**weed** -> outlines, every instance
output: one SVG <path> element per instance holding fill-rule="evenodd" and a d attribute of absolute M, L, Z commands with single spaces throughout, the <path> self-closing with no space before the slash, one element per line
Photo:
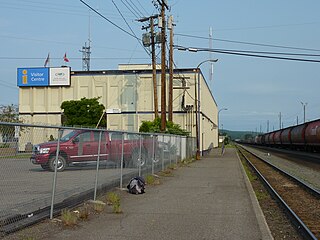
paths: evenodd
<path fill-rule="evenodd" d="M 113 212 L 116 213 L 122 213 L 122 211 L 120 205 L 120 199 L 119 202 L 115 203 L 113 206 Z"/>
<path fill-rule="evenodd" d="M 23 237 L 22 240 L 35 240 L 35 238 L 33 237 Z"/>
<path fill-rule="evenodd" d="M 168 169 L 172 170 L 176 170 L 177 168 L 177 164 L 170 164 L 168 167 Z"/>
<path fill-rule="evenodd" d="M 247 175 L 250 182 L 257 180 L 257 177 L 251 173 L 251 172 L 246 164 L 242 163 L 245 171 Z"/>
<path fill-rule="evenodd" d="M 88 204 L 84 204 L 83 206 L 78 209 L 78 214 L 79 218 L 83 220 L 87 220 L 89 216 L 90 212 L 90 209 Z"/>
<path fill-rule="evenodd" d="M 256 196 L 259 201 L 265 199 L 269 196 L 267 193 L 262 190 L 255 190 L 255 194 Z"/>
<path fill-rule="evenodd" d="M 160 180 L 153 175 L 147 175 L 145 178 L 146 184 L 149 185 L 158 185 L 160 184 Z"/>
<path fill-rule="evenodd" d="M 67 209 L 63 209 L 61 213 L 61 219 L 64 225 L 67 226 L 73 226 L 77 224 L 78 217 L 77 216 L 75 213 Z"/>
<path fill-rule="evenodd" d="M 145 178 L 146 184 L 149 185 L 153 185 L 155 181 L 155 177 L 152 175 L 147 175 Z"/>
<path fill-rule="evenodd" d="M 119 197 L 120 198 L 118 194 L 114 192 L 108 192 L 107 194 L 106 201 L 107 199 L 107 204 L 109 205 L 113 205 L 114 203 L 118 201 Z"/>
<path fill-rule="evenodd" d="M 180 167 L 185 167 L 189 166 L 189 164 L 193 162 L 192 159 L 185 159 L 181 161 L 178 163 L 179 168 Z"/>
<path fill-rule="evenodd" d="M 102 201 L 94 201 L 93 204 L 93 208 L 95 212 L 102 213 L 100 212 L 104 211 L 105 207 L 106 204 Z"/>
<path fill-rule="evenodd" d="M 113 207 L 113 212 L 116 213 L 122 213 L 122 211 L 120 207 L 120 197 L 117 193 L 111 192 L 110 191 L 107 195 L 107 201 L 108 205 L 112 205 Z"/>
<path fill-rule="evenodd" d="M 164 170 L 159 172 L 160 177 L 161 176 L 168 177 L 173 176 L 172 170 L 168 169 L 166 169 Z"/>

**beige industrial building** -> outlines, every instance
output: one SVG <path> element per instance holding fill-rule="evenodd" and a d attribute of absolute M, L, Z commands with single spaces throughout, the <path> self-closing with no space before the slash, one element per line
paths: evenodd
<path fill-rule="evenodd" d="M 68 84 L 40 86 L 32 86 L 20 84 L 18 78 L 19 94 L 19 110 L 20 116 L 24 123 L 34 124 L 57 125 L 61 125 L 62 114 L 60 106 L 63 101 L 74 100 L 79 100 L 84 97 L 88 98 L 101 97 L 98 101 L 106 107 L 107 128 L 111 130 L 124 130 L 137 132 L 143 120 L 154 120 L 154 100 L 152 74 L 152 70 L 150 65 L 119 65 L 119 70 L 85 71 L 71 71 L 69 67 L 70 78 Z M 192 136 L 196 137 L 196 98 L 199 98 L 199 129 L 200 151 L 204 151 L 218 146 L 218 133 L 217 124 L 218 114 L 217 105 L 200 69 L 187 68 L 189 69 L 174 69 L 173 92 L 173 122 L 178 124 L 183 128 L 190 132 Z M 161 73 L 159 69 L 157 71 L 157 85 L 159 112 L 161 108 Z M 169 74 L 167 74 L 167 81 L 169 78 Z M 168 101 L 168 90 L 167 92 L 167 103 Z M 27 71 L 23 69 L 22 73 Z"/>

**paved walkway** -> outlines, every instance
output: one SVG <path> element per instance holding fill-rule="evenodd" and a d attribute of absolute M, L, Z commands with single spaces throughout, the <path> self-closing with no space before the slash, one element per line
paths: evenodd
<path fill-rule="evenodd" d="M 145 195 L 132 195 L 125 192 L 122 193 L 121 206 L 124 214 L 113 214 L 107 211 L 85 223 L 73 230 L 64 230 L 49 239 L 108 239 L 123 240 L 131 239 L 135 240 L 148 239 L 164 240 L 177 239 L 189 240 L 208 239 L 235 239 L 239 240 L 244 239 L 272 239 L 271 235 L 265 221 L 237 155 L 235 149 L 226 149 L 224 156 L 220 156 L 218 148 L 212 154 L 203 158 L 187 167 L 180 168 L 174 172 L 174 177 L 166 177 L 162 185 L 154 186 L 147 186 Z"/>

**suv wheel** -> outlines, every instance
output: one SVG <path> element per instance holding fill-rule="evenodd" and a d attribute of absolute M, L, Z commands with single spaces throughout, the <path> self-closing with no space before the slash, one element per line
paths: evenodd
<path fill-rule="evenodd" d="M 140 151 L 139 149 L 136 149 L 132 152 L 131 159 L 130 158 L 127 165 L 126 163 L 126 167 L 134 168 L 138 168 L 140 166 L 144 166 L 146 162 L 147 154 L 145 149 L 142 149 L 141 154 L 141 159 L 139 159 L 139 155 Z"/>
<path fill-rule="evenodd" d="M 57 171 L 61 172 L 62 171 L 64 170 L 67 164 L 66 165 L 66 161 L 62 156 L 58 156 L 57 163 Z M 56 156 L 51 156 L 49 160 L 49 168 L 51 171 L 55 171 L 55 160 Z"/>

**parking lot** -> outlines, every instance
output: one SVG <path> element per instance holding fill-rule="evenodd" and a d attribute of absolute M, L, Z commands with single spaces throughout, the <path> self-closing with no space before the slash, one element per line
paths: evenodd
<path fill-rule="evenodd" d="M 49 206 L 51 202 L 51 198 L 54 172 L 44 170 L 38 165 L 33 165 L 27 156 L 23 158 L 0 158 L 0 165 L 1 170 L 0 179 L 0 196 L 0 219 L 13 215 L 32 212 L 32 211 Z M 71 196 L 94 188 L 96 176 L 96 165 L 94 161 L 92 164 L 83 166 L 73 166 L 68 168 L 63 172 L 57 172 L 57 183 L 55 203 L 60 202 Z M 120 169 L 115 168 L 113 164 L 102 162 L 99 167 L 98 184 L 105 184 L 120 179 Z M 123 174 L 134 173 L 138 169 L 123 169 Z"/>

